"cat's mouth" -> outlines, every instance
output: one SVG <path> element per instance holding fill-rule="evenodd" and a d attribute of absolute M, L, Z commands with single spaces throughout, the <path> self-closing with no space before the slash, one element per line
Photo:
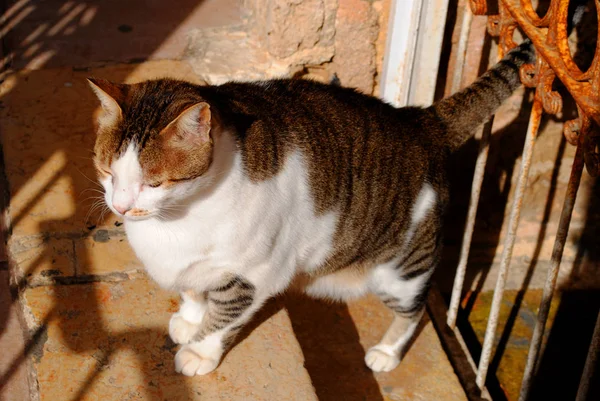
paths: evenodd
<path fill-rule="evenodd" d="M 138 220 L 143 220 L 151 217 L 155 215 L 156 213 L 149 211 L 145 209 L 134 208 L 129 210 L 123 215 L 126 219 L 135 221 Z"/>

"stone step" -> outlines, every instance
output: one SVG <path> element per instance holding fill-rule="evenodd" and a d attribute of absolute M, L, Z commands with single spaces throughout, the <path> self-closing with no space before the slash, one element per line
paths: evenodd
<path fill-rule="evenodd" d="M 423 320 L 415 340 L 399 367 L 391 373 L 373 374 L 363 363 L 365 349 L 377 342 L 391 320 L 390 312 L 373 297 L 348 305 L 330 304 L 293 296 L 277 299 L 269 303 L 246 334 L 213 374 L 189 379 L 174 373 L 173 365 L 174 346 L 167 338 L 168 315 L 177 309 L 178 296 L 159 289 L 142 274 L 116 220 L 99 212 L 88 215 L 91 204 L 84 201 L 86 192 L 96 187 L 90 153 L 94 140 L 91 117 L 98 103 L 84 81 L 87 75 L 132 82 L 168 74 L 199 81 L 188 63 L 162 60 L 85 69 L 59 68 L 8 73 L 0 87 L 3 106 L 0 110 L 0 131 L 11 201 L 9 212 L 12 229 L 9 250 L 15 273 L 22 280 L 27 331 L 38 341 L 28 355 L 34 366 L 40 400 L 100 399 L 105 400 L 141 399 L 306 400 L 462 400 L 465 396 L 428 317 Z"/>

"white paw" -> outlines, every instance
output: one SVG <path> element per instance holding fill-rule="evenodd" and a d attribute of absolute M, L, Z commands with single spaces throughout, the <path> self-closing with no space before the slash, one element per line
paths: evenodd
<path fill-rule="evenodd" d="M 189 343 L 200 328 L 200 324 L 191 323 L 184 319 L 178 311 L 177 313 L 173 314 L 170 320 L 169 325 L 169 335 L 173 342 L 180 344 L 185 344 Z"/>
<path fill-rule="evenodd" d="M 185 345 L 175 354 L 175 368 L 177 372 L 187 376 L 204 375 L 213 371 L 219 365 L 219 360 L 202 356 L 195 352 L 190 345 Z"/>
<path fill-rule="evenodd" d="M 369 368 L 375 372 L 388 372 L 394 369 L 399 364 L 400 360 L 395 354 L 390 354 L 376 347 L 371 347 L 373 348 L 369 349 L 365 357 L 365 362 Z"/>

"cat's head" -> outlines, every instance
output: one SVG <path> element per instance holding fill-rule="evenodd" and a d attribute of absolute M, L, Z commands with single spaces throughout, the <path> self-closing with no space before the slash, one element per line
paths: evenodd
<path fill-rule="evenodd" d="M 215 119 L 211 108 L 198 94 L 193 85 L 184 82 L 171 80 L 158 80 L 129 85 L 112 83 L 106 80 L 89 79 L 90 85 L 100 101 L 102 108 L 97 120 L 98 126 L 94 160 L 99 179 L 105 190 L 105 200 L 110 209 L 116 214 L 132 221 L 168 214 L 169 206 L 194 190 L 210 167 L 212 160 Z"/>

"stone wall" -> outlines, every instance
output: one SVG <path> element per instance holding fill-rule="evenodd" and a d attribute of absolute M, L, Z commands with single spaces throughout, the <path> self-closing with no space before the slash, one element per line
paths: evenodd
<path fill-rule="evenodd" d="M 209 83 L 219 83 L 231 79 L 244 80 L 290 76 L 304 76 L 328 82 L 336 75 L 344 86 L 354 87 L 366 93 L 374 93 L 385 46 L 385 30 L 390 0 L 244 0 L 243 5 L 245 17 L 240 25 L 206 29 L 198 29 L 190 32 L 190 42 L 185 53 L 197 73 Z"/>

